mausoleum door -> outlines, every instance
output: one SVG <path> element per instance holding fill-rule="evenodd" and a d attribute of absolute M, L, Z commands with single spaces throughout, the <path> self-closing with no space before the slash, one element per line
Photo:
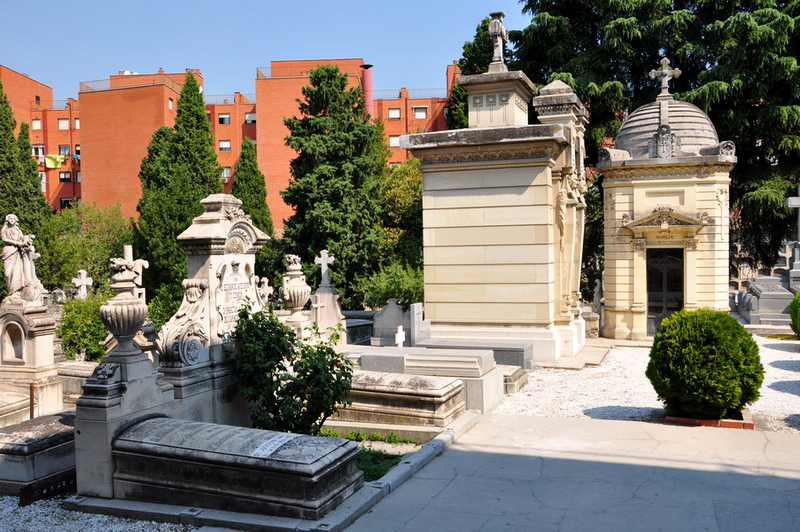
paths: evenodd
<path fill-rule="evenodd" d="M 684 249 L 647 249 L 647 335 L 653 335 L 657 332 L 662 320 L 684 307 Z"/>

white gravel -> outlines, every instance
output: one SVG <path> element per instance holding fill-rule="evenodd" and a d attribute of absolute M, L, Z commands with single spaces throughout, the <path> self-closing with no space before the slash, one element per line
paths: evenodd
<path fill-rule="evenodd" d="M 165 524 L 112 517 L 108 516 L 63 510 L 60 506 L 63 497 L 40 501 L 24 507 L 18 507 L 18 497 L 0 497 L 0 532 L 81 532 L 92 531 L 115 532 L 136 532 L 153 531 L 176 532 L 196 530 L 195 527 L 181 525 Z"/>
<path fill-rule="evenodd" d="M 664 414 L 662 406 L 645 374 L 649 353 L 648 348 L 619 348 L 611 351 L 600 367 L 586 368 L 580 371 L 548 369 L 539 369 L 529 374 L 530 382 L 521 392 L 506 397 L 496 410 L 498 413 L 550 417 L 585 417 L 597 419 L 628 420 L 656 420 Z M 765 376 L 760 399 L 749 407 L 759 430 L 800 433 L 800 341 L 780 341 L 757 336 Z M 40 501 L 25 507 L 18 507 L 16 497 L 0 497 L 0 532 L 76 532 L 100 530 L 104 532 L 177 531 L 197 530 L 193 527 L 140 521 L 66 511 L 60 507 L 63 498 Z"/>
<path fill-rule="evenodd" d="M 582 370 L 538 369 L 529 374 L 529 384 L 517 394 L 507 396 L 495 411 L 499 413 L 548 417 L 582 417 L 617 420 L 656 420 L 664 415 L 663 407 L 645 374 L 649 356 L 649 348 L 619 348 L 611 351 L 600 366 L 586 368 Z M 800 341 L 785 341 L 756 336 L 762 363 L 765 369 L 765 378 L 760 391 L 760 399 L 749 407 L 756 423 L 756 428 L 762 430 L 800 433 Z"/>

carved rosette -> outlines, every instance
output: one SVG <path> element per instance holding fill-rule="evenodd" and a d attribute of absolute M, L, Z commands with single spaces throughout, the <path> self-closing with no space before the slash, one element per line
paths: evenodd
<path fill-rule="evenodd" d="M 291 313 L 287 321 L 291 323 L 301 323 L 307 319 L 302 313 L 302 309 L 310 299 L 311 293 L 311 288 L 306 282 L 305 277 L 302 273 L 302 269 L 299 257 L 295 255 L 286 255 L 285 259 L 287 266 L 286 274 L 283 279 L 283 285 L 280 291 L 281 298 L 287 306 Z"/>
<path fill-rule="evenodd" d="M 208 320 L 205 293 L 208 287 L 208 281 L 203 279 L 185 279 L 183 283 L 184 291 L 184 298 L 178 311 L 164 326 L 159 333 L 156 343 L 156 350 L 164 367 L 178 367 L 195 365 L 205 359 L 208 351 L 209 336 L 204 325 Z"/>

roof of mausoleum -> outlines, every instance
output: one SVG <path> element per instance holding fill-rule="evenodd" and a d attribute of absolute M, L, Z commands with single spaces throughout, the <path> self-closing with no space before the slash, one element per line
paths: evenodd
<path fill-rule="evenodd" d="M 673 99 L 672 94 L 665 98 L 660 97 L 655 101 L 638 108 L 624 121 L 617 136 L 615 145 L 616 149 L 628 151 L 633 158 L 648 157 L 650 150 L 650 142 L 658 132 L 660 125 L 668 125 L 672 132 L 680 141 L 680 150 L 688 154 L 699 154 L 701 148 L 713 146 L 719 143 L 716 129 L 706 114 L 694 104 Z"/>

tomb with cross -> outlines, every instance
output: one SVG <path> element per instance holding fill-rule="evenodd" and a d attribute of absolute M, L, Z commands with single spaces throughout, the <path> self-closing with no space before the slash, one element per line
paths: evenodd
<path fill-rule="evenodd" d="M 71 280 L 73 286 L 77 289 L 77 293 L 75 297 L 78 299 L 86 299 L 88 295 L 88 289 L 92 286 L 93 282 L 92 278 L 87 276 L 87 270 L 78 270 L 78 277 Z"/>
<path fill-rule="evenodd" d="M 329 329 L 334 328 L 338 325 L 345 327 L 346 323 L 345 319 L 341 311 L 341 306 L 339 302 L 340 296 L 331 285 L 330 278 L 329 266 L 335 262 L 335 258 L 329 254 L 328 250 L 321 250 L 320 256 L 316 257 L 314 263 L 321 265 L 321 280 L 318 288 L 312 298 L 312 310 L 311 319 L 318 324 L 320 331 L 330 335 Z"/>

